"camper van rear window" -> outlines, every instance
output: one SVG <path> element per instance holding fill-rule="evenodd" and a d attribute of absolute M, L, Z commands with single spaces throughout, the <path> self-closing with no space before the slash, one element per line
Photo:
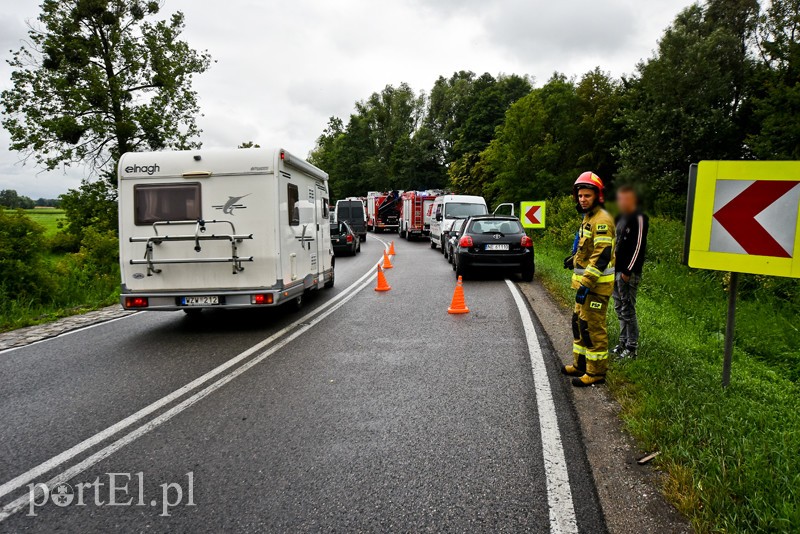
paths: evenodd
<path fill-rule="evenodd" d="M 300 224 L 299 215 L 299 211 L 297 208 L 297 204 L 299 200 L 299 192 L 298 187 L 294 184 L 288 184 L 288 210 L 289 224 L 292 226 L 297 226 Z"/>
<path fill-rule="evenodd" d="M 134 185 L 134 216 L 136 225 L 148 225 L 156 222 L 173 221 L 194 221 L 202 218 L 201 203 L 201 187 L 199 183 L 182 183 L 180 184 L 142 185 Z"/>

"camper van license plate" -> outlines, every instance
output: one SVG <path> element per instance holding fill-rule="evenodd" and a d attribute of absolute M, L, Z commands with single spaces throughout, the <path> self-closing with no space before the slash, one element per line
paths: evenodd
<path fill-rule="evenodd" d="M 187 306 L 219 305 L 219 296 L 200 296 L 196 297 L 182 297 L 182 305 Z"/>

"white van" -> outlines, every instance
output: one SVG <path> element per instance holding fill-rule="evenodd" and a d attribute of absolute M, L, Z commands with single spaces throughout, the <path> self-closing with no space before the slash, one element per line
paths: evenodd
<path fill-rule="evenodd" d="M 328 176 L 321 170 L 281 149 L 235 149 L 231 150 L 197 150 L 173 152 L 127 153 L 119 161 L 119 212 L 121 287 L 121 304 L 127 309 L 198 311 L 205 308 L 239 308 L 271 306 L 293 301 L 299 307 L 305 292 L 334 285 L 334 261 L 330 238 Z"/>
<path fill-rule="evenodd" d="M 484 198 L 479 196 L 463 195 L 442 195 L 435 199 L 433 207 L 433 216 L 430 226 L 430 240 L 432 249 L 442 248 L 444 234 L 449 231 L 453 223 L 457 219 L 462 219 L 477 215 L 483 215 L 488 214 L 488 210 L 486 202 Z"/>

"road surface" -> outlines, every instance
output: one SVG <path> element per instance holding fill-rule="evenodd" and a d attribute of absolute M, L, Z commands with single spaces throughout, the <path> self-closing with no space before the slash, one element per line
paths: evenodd
<path fill-rule="evenodd" d="M 79 532 L 146 531 L 158 532 L 453 531 L 606 532 L 575 415 L 550 345 L 514 284 L 498 278 L 464 283 L 470 315 L 447 315 L 455 281 L 451 267 L 424 242 L 396 241 L 395 268 L 386 272 L 392 292 L 375 293 L 374 266 L 384 245 L 371 235 L 359 257 L 337 259 L 336 288 L 306 301 L 305 308 L 209 313 L 193 318 L 181 313 L 145 312 L 0 354 L 0 532 Z"/>

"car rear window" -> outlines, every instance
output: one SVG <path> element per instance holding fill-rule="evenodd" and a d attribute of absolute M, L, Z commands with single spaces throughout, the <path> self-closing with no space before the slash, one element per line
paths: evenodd
<path fill-rule="evenodd" d="M 471 216 L 484 215 L 488 213 L 487 207 L 483 204 L 469 203 L 447 202 L 445 205 L 444 217 L 448 219 L 457 218 L 467 218 Z"/>
<path fill-rule="evenodd" d="M 520 222 L 516 220 L 505 220 L 483 219 L 472 221 L 472 222 L 468 230 L 469 233 L 479 234 L 486 233 L 519 234 L 524 233 Z"/>

